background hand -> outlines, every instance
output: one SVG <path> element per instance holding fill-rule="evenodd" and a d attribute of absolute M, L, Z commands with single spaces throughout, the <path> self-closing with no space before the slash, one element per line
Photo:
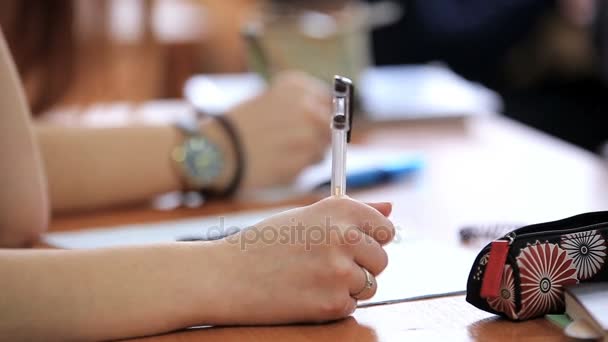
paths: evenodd
<path fill-rule="evenodd" d="M 330 130 L 329 121 L 331 105 L 331 94 L 329 88 L 320 81 L 300 72 L 284 72 L 276 77 L 267 91 L 255 98 L 245 102 L 226 114 L 234 123 L 241 137 L 245 151 L 247 167 L 243 184 L 243 188 L 257 188 L 290 183 L 302 169 L 321 160 L 330 141 Z"/>

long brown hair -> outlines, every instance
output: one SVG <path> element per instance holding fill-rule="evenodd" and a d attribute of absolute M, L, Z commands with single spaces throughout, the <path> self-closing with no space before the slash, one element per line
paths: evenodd
<path fill-rule="evenodd" d="M 0 24 L 12 53 L 19 72 L 33 113 L 39 113 L 57 101 L 65 94 L 73 77 L 74 65 L 76 56 L 74 20 L 74 4 L 72 0 L 1 0 L 0 5 Z"/>

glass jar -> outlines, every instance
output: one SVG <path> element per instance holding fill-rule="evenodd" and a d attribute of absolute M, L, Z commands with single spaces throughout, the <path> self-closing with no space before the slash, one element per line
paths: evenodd
<path fill-rule="evenodd" d="M 246 31 L 255 36 L 255 41 L 248 46 L 250 65 L 259 72 L 264 73 L 260 68 L 266 68 L 266 74 L 271 75 L 282 70 L 302 70 L 328 82 L 337 74 L 351 78 L 356 84 L 362 71 L 369 66 L 371 61 L 369 35 L 366 19 L 366 7 L 358 1 L 344 0 L 329 1 L 301 0 L 273 0 L 261 5 L 257 17 L 248 23 Z"/>

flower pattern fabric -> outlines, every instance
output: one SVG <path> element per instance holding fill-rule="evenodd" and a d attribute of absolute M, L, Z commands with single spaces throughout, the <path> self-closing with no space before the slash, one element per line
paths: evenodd
<path fill-rule="evenodd" d="M 518 317 L 516 312 L 515 295 L 515 285 L 514 280 L 513 271 L 510 265 L 505 265 L 503 272 L 501 283 L 500 287 L 499 296 L 494 298 L 488 298 L 487 300 L 490 307 L 496 311 L 504 313 L 512 319 L 517 319 Z"/>
<path fill-rule="evenodd" d="M 595 230 L 563 235 L 560 242 L 561 247 L 567 252 L 569 256 L 573 259 L 579 280 L 585 280 L 591 278 L 600 270 L 604 263 L 606 258 L 606 242 L 600 233 Z"/>
<path fill-rule="evenodd" d="M 522 249 L 517 259 L 517 263 L 520 269 L 521 287 L 521 310 L 519 314 L 519 319 L 527 319 L 553 312 L 558 312 L 564 309 L 563 294 L 563 287 L 578 283 L 577 270 L 574 265 L 574 261 L 565 250 L 553 243 L 541 243 L 537 242 Z"/>

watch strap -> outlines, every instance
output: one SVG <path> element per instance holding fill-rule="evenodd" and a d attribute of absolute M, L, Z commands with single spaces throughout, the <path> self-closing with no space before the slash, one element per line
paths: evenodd
<path fill-rule="evenodd" d="M 227 198 L 232 196 L 236 193 L 240 186 L 244 177 L 246 165 L 243 146 L 235 127 L 230 119 L 223 115 L 213 115 L 210 117 L 215 120 L 224 131 L 230 140 L 233 146 L 236 161 L 234 174 L 228 186 L 223 191 L 205 190 L 201 190 L 200 193 L 206 198 Z"/>

